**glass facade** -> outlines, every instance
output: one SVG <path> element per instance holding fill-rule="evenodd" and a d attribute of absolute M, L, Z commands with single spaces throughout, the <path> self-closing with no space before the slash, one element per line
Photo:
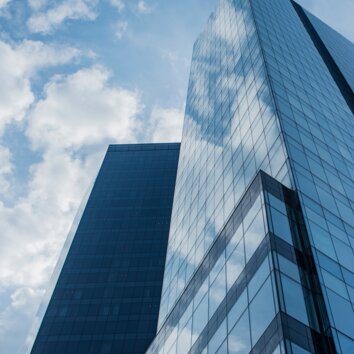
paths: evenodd
<path fill-rule="evenodd" d="M 159 319 L 159 332 L 147 353 L 179 354 L 186 353 L 354 353 L 353 277 L 354 273 L 354 160 L 353 79 L 354 45 L 290 0 L 220 0 L 194 47 L 172 217 Z"/>
<path fill-rule="evenodd" d="M 313 258 L 308 249 L 308 237 L 297 193 L 287 188 L 260 170 L 216 238 L 173 308 L 160 328 L 158 334 L 147 353 L 272 353 L 278 350 L 282 353 L 332 353 L 334 349 L 333 338 L 323 330 L 328 322 L 324 309 L 324 300 L 318 285 L 318 277 L 313 265 Z"/>
<path fill-rule="evenodd" d="M 295 187 L 298 192 L 310 241 L 329 318 L 329 324 L 325 331 L 332 333 L 338 352 L 349 353 L 354 350 L 354 314 L 353 310 L 354 250 L 354 124 L 352 107 L 354 100 L 354 95 L 350 85 L 351 73 L 345 63 L 349 60 L 354 61 L 354 45 L 312 17 L 305 18 L 309 15 L 293 2 L 280 0 L 252 0 L 254 12 L 272 90 L 274 96 L 290 162 Z M 314 29 L 319 31 L 317 37 L 313 33 Z M 327 47 L 327 54 L 322 48 Z"/>
<path fill-rule="evenodd" d="M 172 217 L 161 307 L 159 320 L 161 324 L 174 305 L 178 297 L 233 209 L 258 170 L 262 169 L 290 187 L 290 180 L 286 155 L 274 104 L 267 80 L 266 70 L 249 1 L 245 0 L 233 1 L 223 0 L 210 18 L 206 28 L 196 42 L 193 55 L 181 149 Z"/>
<path fill-rule="evenodd" d="M 46 311 L 31 353 L 36 354 L 90 353 L 94 354 L 125 353 L 144 353 L 156 333 L 164 267 L 179 152 L 179 144 L 138 144 L 136 145 L 111 145 L 107 153 L 86 205 Z"/>

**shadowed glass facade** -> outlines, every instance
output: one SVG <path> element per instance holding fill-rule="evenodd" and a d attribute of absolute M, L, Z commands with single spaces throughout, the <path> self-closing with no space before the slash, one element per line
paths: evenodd
<path fill-rule="evenodd" d="M 45 314 L 31 353 L 36 354 L 90 353 L 94 354 L 125 353 L 144 353 L 156 333 L 164 267 L 179 152 L 179 144 L 138 144 L 136 145 L 111 145 L 107 153 L 85 208 Z"/>
<path fill-rule="evenodd" d="M 353 310 L 354 244 L 354 135 L 352 75 L 354 45 L 289 0 L 220 0 L 194 47 L 172 217 L 159 320 L 159 332 L 147 353 L 179 354 L 186 353 L 354 353 L 354 314 Z"/>

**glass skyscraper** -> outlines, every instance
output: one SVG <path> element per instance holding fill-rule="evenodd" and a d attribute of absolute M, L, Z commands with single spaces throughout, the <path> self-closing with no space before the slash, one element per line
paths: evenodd
<path fill-rule="evenodd" d="M 354 353 L 354 45 L 293 1 L 289 0 L 221 0 L 194 46 L 181 147 L 177 145 L 111 146 L 86 208 L 39 332 L 33 353 L 90 353 L 86 346 L 78 348 L 86 339 L 92 353 L 201 354 L 252 353 L 299 354 Z M 159 317 L 156 337 L 146 351 L 155 331 Z M 168 229 L 169 235 L 166 260 L 164 264 Z M 171 222 L 170 218 L 173 188 L 174 192 Z"/>
<path fill-rule="evenodd" d="M 111 145 L 109 148 L 78 225 L 59 275 L 31 352 L 33 354 L 74 354 L 144 353 L 156 333 L 165 259 L 179 152 L 179 144 L 136 144 L 134 145 Z"/>
<path fill-rule="evenodd" d="M 194 47 L 177 178 L 159 318 L 159 331 L 147 353 L 176 354 L 193 353 L 354 353 L 354 184 L 354 65 L 354 45 L 291 0 L 220 0 Z"/>

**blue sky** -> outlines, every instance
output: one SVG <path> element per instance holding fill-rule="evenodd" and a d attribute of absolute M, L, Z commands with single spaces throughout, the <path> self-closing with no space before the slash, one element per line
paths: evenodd
<path fill-rule="evenodd" d="M 179 140 L 182 123 L 192 46 L 195 39 L 215 5 L 216 0 L 38 0 L 0 0 L 0 227 L 2 231 L 0 237 L 0 354 L 16 353 L 21 350 L 60 251 L 83 195 L 97 172 L 107 145 L 111 143 Z M 351 17 L 354 12 L 354 2 L 350 0 L 301 0 L 304 6 L 354 41 L 354 28 Z"/>

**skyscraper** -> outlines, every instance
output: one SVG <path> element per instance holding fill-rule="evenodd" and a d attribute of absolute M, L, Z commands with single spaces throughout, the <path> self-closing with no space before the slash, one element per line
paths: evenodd
<path fill-rule="evenodd" d="M 220 0 L 194 47 L 172 217 L 159 318 L 159 332 L 147 353 L 354 353 L 354 253 L 354 121 L 353 116 L 354 94 L 354 45 L 291 0 Z"/>
<path fill-rule="evenodd" d="M 84 210 L 63 265 L 31 352 L 35 354 L 92 353 L 144 353 L 156 333 L 158 315 L 169 229 L 179 150 L 179 144 L 138 144 L 134 145 L 111 145 L 107 153 Z"/>
<path fill-rule="evenodd" d="M 178 166 L 159 315 L 158 333 L 146 352 L 155 354 L 216 353 L 354 353 L 354 119 L 354 45 L 291 0 L 221 0 L 194 46 L 183 133 Z M 159 266 L 152 274 L 161 275 L 165 255 L 161 241 L 167 234 L 167 221 L 156 245 L 152 234 L 149 248 L 130 242 L 126 232 L 110 232 L 112 227 L 136 228 L 137 209 L 145 200 L 145 175 L 140 175 L 141 165 L 125 153 L 122 161 L 129 164 L 122 170 L 115 170 L 115 162 L 105 161 L 75 237 L 36 342 L 42 349 L 33 353 L 76 351 L 80 343 L 88 338 L 86 333 L 75 333 L 89 327 L 93 353 L 140 353 L 148 344 L 155 330 L 161 278 L 157 278 L 154 290 L 148 285 L 151 263 L 142 263 L 141 268 L 148 274 L 135 273 L 135 253 L 142 249 L 146 259 L 154 259 Z M 158 157 L 147 171 L 154 171 L 154 165 L 168 169 L 165 206 L 170 211 L 178 145 L 162 145 L 171 149 L 171 166 Z M 87 321 L 88 309 L 81 288 L 107 288 L 109 303 L 100 305 L 107 295 L 98 292 L 94 299 L 95 318 Z M 90 260 L 105 264 L 106 255 L 118 260 L 112 275 L 79 275 L 83 266 L 89 274 L 101 268 Z M 139 287 L 134 282 L 133 287 L 147 297 L 121 296 L 122 284 L 141 275 Z M 127 209 L 122 198 L 115 209 L 115 193 L 122 193 L 132 183 L 130 203 L 135 207 Z M 167 215 L 148 202 L 149 220 L 167 220 Z M 114 150 L 140 150 L 139 146 L 110 147 Z M 145 300 L 153 310 L 151 317 L 146 314 Z M 160 187 L 160 173 L 150 180 Z M 124 271 L 120 272 L 121 252 L 127 253 L 123 259 Z M 142 234 L 134 229 L 134 237 L 141 241 Z M 107 210 L 101 208 L 101 197 L 107 202 Z M 142 311 L 143 320 L 139 322 L 136 311 Z M 125 171 L 137 177 L 130 182 Z M 110 173 L 125 176 L 116 180 Z M 154 257 L 149 252 L 159 246 Z M 142 152 L 136 151 L 136 158 L 140 159 Z"/>

